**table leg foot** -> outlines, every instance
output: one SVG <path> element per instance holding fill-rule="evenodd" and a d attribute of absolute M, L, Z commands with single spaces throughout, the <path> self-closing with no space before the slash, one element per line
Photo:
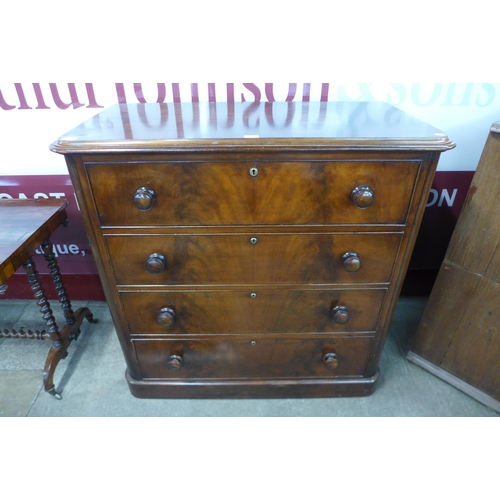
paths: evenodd
<path fill-rule="evenodd" d="M 54 398 L 58 400 L 62 400 L 62 396 L 55 390 L 55 387 L 52 387 L 52 388 L 46 391 L 47 392 L 51 395 L 55 397 Z"/>
<path fill-rule="evenodd" d="M 91 323 L 97 323 L 98 321 L 98 320 L 94 318 L 93 314 L 89 311 L 88 314 L 85 315 L 85 318 Z"/>
<path fill-rule="evenodd" d="M 56 391 L 53 380 L 55 371 L 59 362 L 67 357 L 68 353 L 68 348 L 73 340 L 77 340 L 80 333 L 80 327 L 83 320 L 85 318 L 92 322 L 89 318 L 90 316 L 93 321 L 93 316 L 88 308 L 80 308 L 75 313 L 75 322 L 72 324 L 66 325 L 60 333 L 61 339 L 59 345 L 53 345 L 48 354 L 45 365 L 43 375 L 44 390 L 58 399 L 62 399 L 61 395 Z"/>

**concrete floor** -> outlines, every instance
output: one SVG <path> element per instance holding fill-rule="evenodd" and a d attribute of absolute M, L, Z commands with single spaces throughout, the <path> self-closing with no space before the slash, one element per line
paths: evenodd
<path fill-rule="evenodd" d="M 257 417 L 320 416 L 324 417 L 433 416 L 496 417 L 500 415 L 417 366 L 407 361 L 405 357 L 409 340 L 415 331 L 425 306 L 425 298 L 402 298 L 399 302 L 380 364 L 381 378 L 374 394 L 364 398 L 253 400 L 149 400 L 133 398 L 124 379 L 125 365 L 106 302 L 73 302 L 74 310 L 85 305 L 90 308 L 99 322 L 95 325 L 84 321 L 79 339 L 70 346 L 69 356 L 59 364 L 55 376 L 55 384 L 63 399 L 57 400 L 42 390 L 42 370 L 50 344 L 46 341 L 9 339 L 0 339 L 0 416 L 9 417 L 146 416 L 248 416 Z M 0 300 L 0 328 L 20 328 L 43 329 L 44 324 L 35 301 Z M 54 310 L 57 319 L 62 323 L 59 312 Z"/>

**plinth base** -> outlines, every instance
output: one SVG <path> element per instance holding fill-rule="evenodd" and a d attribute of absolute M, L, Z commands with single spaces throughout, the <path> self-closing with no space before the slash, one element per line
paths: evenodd
<path fill-rule="evenodd" d="M 193 399 L 215 399 L 290 398 L 319 398 L 368 396 L 374 392 L 380 373 L 378 369 L 374 376 L 368 378 L 318 379 L 233 379 L 165 380 L 138 380 L 132 379 L 127 370 L 126 377 L 131 393 L 138 398 Z"/>

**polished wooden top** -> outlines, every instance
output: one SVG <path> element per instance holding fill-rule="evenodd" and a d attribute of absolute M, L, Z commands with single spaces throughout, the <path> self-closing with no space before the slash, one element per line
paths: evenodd
<path fill-rule="evenodd" d="M 67 201 L 62 199 L 12 200 L 0 199 L 0 285 L 4 284 L 26 260 L 32 256 L 38 246 L 48 239 L 58 226 L 67 219 L 66 211 Z"/>
<path fill-rule="evenodd" d="M 361 149 L 365 150 L 410 149 L 442 151 L 453 148 L 455 144 L 442 132 L 404 112 L 388 104 L 381 102 L 276 102 L 272 103 L 194 103 L 128 104 L 114 105 L 64 135 L 51 145 L 51 150 L 63 154 L 79 153 L 177 151 L 198 149 L 203 150 L 257 150 L 263 147 L 284 150 L 299 150 L 306 147 L 321 149 Z"/>

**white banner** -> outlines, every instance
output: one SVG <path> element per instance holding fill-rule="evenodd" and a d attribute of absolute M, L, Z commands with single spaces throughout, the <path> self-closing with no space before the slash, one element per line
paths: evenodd
<path fill-rule="evenodd" d="M 0 151 L 0 175 L 63 175 L 67 173 L 63 158 L 49 151 L 48 147 L 56 138 L 108 106 L 118 102 L 215 102 L 294 101 L 385 101 L 413 115 L 446 133 L 457 145 L 456 149 L 442 156 L 438 169 L 442 171 L 475 171 L 491 123 L 500 120 L 500 83 L 354 83 L 229 83 L 119 83 L 0 83 L 0 122 L 3 146 Z"/>

